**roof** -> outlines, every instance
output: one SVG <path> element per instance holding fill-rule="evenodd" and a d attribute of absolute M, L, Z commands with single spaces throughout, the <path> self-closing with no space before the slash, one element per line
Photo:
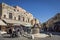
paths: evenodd
<path fill-rule="evenodd" d="M 6 25 L 1 19 L 0 20 L 0 25 Z"/>

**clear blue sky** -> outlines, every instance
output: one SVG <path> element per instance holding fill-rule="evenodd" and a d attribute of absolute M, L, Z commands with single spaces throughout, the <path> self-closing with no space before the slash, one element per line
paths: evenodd
<path fill-rule="evenodd" d="M 29 12 L 32 13 L 35 18 L 39 19 L 41 23 L 42 23 L 46 21 L 50 18 L 54 16 L 56 14 L 60 12 L 60 0 L 0 0 L 0 3 L 3 2 L 13 6 L 17 5 L 23 8 Z"/>

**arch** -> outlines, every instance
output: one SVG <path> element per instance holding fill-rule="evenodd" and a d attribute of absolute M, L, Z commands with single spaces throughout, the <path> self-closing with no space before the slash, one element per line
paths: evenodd
<path fill-rule="evenodd" d="M 56 22 L 54 24 L 54 31 L 59 32 L 60 32 L 60 21 Z"/>

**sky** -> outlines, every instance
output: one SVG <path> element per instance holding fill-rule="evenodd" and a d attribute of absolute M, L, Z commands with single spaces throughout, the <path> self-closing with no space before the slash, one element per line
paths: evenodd
<path fill-rule="evenodd" d="M 0 0 L 0 3 L 4 2 L 5 3 L 12 6 L 16 6 L 17 5 L 21 7 L 27 11 L 29 12 L 42 23 L 45 22 L 52 17 L 58 13 L 60 13 L 60 0 Z"/>

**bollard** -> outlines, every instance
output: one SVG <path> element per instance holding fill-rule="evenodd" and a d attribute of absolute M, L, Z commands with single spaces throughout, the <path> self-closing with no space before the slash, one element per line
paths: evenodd
<path fill-rule="evenodd" d="M 34 37 L 35 36 L 31 35 L 31 39 L 34 39 Z"/>
<path fill-rule="evenodd" d="M 49 37 L 52 37 L 52 35 L 53 34 L 49 33 Z"/>

